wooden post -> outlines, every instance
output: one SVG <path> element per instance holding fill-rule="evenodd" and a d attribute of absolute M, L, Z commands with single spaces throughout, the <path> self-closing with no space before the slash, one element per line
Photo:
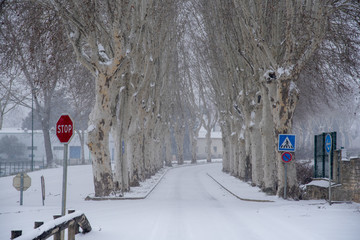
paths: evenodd
<path fill-rule="evenodd" d="M 76 226 L 78 226 L 76 222 L 75 221 L 71 221 L 69 224 L 68 229 L 68 240 L 75 240 L 76 228 Z M 74 210 L 68 210 L 68 214 L 74 213 L 76 211 Z"/>
<path fill-rule="evenodd" d="M 22 235 L 22 230 L 12 230 L 11 233 L 11 239 L 14 239 Z"/>
<path fill-rule="evenodd" d="M 52 239 L 56 240 L 60 240 L 64 238 L 61 238 L 61 233 L 63 232 L 58 230 L 56 233 L 55 232 L 53 236 L 55 237 Z M 62 215 L 54 215 L 53 218 L 56 219 L 62 217 Z"/>
<path fill-rule="evenodd" d="M 39 227 L 44 224 L 44 222 L 36 221 L 38 222 L 34 222 L 34 229 L 38 228 Z"/>
<path fill-rule="evenodd" d="M 71 221 L 68 226 L 68 240 L 75 240 L 75 225 L 76 225 L 75 221 Z"/>
<path fill-rule="evenodd" d="M 79 225 L 76 221 L 74 226 L 75 234 L 75 235 L 79 233 L 80 232 L 79 229 L 80 226 Z M 68 214 L 74 213 L 76 211 L 74 210 L 68 210 Z"/>

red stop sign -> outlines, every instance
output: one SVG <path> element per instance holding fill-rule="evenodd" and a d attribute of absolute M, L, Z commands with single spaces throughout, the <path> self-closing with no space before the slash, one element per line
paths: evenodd
<path fill-rule="evenodd" d="M 70 116 L 68 115 L 61 115 L 59 119 L 56 124 L 56 134 L 60 142 L 65 144 L 69 143 L 71 139 L 74 134 L 74 125 L 72 120 Z"/>

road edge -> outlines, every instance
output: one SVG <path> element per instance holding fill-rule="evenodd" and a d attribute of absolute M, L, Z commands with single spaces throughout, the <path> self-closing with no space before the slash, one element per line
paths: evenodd
<path fill-rule="evenodd" d="M 270 202 L 275 202 L 271 200 L 265 200 L 251 199 L 243 198 L 237 195 L 227 188 L 212 176 L 208 173 L 207 174 L 208 176 L 220 186 L 225 190 L 235 197 L 239 199 L 239 200 L 253 202 L 263 202 L 261 203 Z"/>

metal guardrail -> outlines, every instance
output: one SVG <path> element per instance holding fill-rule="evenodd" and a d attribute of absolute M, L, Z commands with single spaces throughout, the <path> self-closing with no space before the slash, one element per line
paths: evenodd
<path fill-rule="evenodd" d="M 0 177 L 8 176 L 23 172 L 30 172 L 31 170 L 31 161 L 22 161 L 4 162 L 0 161 Z M 41 161 L 37 161 L 35 162 L 34 163 L 34 169 L 40 169 L 44 168 L 43 162 Z"/>

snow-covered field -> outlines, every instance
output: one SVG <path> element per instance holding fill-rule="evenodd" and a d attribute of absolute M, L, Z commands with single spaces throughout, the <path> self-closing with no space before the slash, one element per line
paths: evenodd
<path fill-rule="evenodd" d="M 170 240 L 199 239 L 271 239 L 327 239 L 334 239 L 356 240 L 360 239 L 360 204 L 352 203 L 334 204 L 330 206 L 324 201 L 299 201 L 285 200 L 272 196 L 267 196 L 249 185 L 221 172 L 221 163 L 214 163 L 168 169 L 148 181 L 138 188 L 133 188 L 132 192 L 124 197 L 144 197 L 161 178 L 161 181 L 145 199 L 139 200 L 84 201 L 85 197 L 94 192 L 92 182 L 91 166 L 71 166 L 68 170 L 67 208 L 84 212 L 91 224 L 93 229 L 89 234 L 75 236 L 78 239 L 90 240 L 117 239 L 165 239 Z M 24 194 L 24 206 L 19 205 L 20 194 L 12 185 L 13 176 L 0 178 L 0 239 L 10 239 L 10 231 L 22 229 L 24 235 L 32 230 L 34 221 L 52 221 L 52 216 L 61 213 L 62 168 L 57 168 L 28 173 L 32 180 L 32 185 Z M 40 177 L 44 175 L 46 187 L 45 206 L 42 206 Z M 270 202 L 261 202 L 243 201 L 230 194 L 216 183 L 214 179 L 236 195 L 244 199 L 265 200 Z"/>

